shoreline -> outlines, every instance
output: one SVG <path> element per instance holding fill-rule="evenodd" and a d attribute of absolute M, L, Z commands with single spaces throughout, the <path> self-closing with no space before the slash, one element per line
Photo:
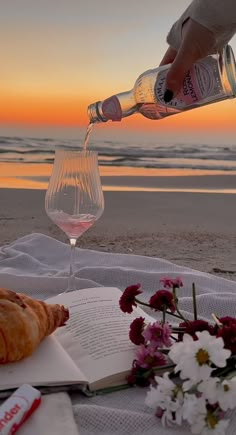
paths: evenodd
<path fill-rule="evenodd" d="M 168 169 L 138 168 L 134 167 L 100 166 L 99 169 L 101 177 L 102 186 L 104 191 L 116 191 L 131 192 L 135 191 L 144 192 L 179 192 L 232 194 L 236 193 L 236 171 L 201 170 L 189 169 L 176 169 L 172 168 Z M 53 164 L 19 163 L 0 162 L 0 188 L 29 189 L 45 190 L 47 188 Z"/>

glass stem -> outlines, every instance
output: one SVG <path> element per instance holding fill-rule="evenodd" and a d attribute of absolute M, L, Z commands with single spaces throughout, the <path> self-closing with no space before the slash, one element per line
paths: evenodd
<path fill-rule="evenodd" d="M 67 292 L 70 291 L 74 291 L 75 289 L 75 284 L 74 265 L 75 251 L 76 241 L 78 241 L 74 238 L 70 238 L 70 247 L 71 245 L 70 254 L 70 265 L 69 272 L 68 285 Z"/>

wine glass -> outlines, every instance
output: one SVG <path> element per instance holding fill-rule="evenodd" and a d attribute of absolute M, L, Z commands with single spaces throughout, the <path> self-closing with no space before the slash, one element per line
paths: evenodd
<path fill-rule="evenodd" d="M 74 261 L 75 246 L 79 237 L 94 224 L 97 219 L 102 215 L 104 208 L 104 200 L 98 164 L 98 157 L 96 152 L 92 151 L 68 148 L 56 148 L 53 168 L 45 198 L 45 206 L 46 212 L 50 219 L 61 229 L 65 232 L 69 239 L 71 248 L 68 287 L 66 292 L 75 290 Z"/>

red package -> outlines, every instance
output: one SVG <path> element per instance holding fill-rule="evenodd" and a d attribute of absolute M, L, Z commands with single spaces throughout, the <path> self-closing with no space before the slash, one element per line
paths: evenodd
<path fill-rule="evenodd" d="M 24 384 L 13 393 L 0 407 L 0 435 L 13 435 L 25 421 L 26 421 L 39 405 L 41 401 L 41 395 L 40 391 L 30 386 L 31 385 Z"/>

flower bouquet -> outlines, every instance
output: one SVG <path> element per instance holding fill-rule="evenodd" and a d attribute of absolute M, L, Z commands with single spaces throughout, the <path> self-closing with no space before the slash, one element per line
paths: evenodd
<path fill-rule="evenodd" d="M 228 316 L 219 318 L 212 313 L 212 323 L 199 319 L 197 312 L 195 284 L 192 285 L 193 312 L 193 320 L 186 319 L 179 308 L 177 290 L 184 285 L 180 278 L 171 279 L 165 278 L 160 280 L 164 288 L 159 290 L 150 298 L 149 303 L 141 302 L 140 297 L 142 292 L 140 283 L 126 288 L 120 299 L 120 309 L 126 313 L 131 313 L 136 305 L 142 305 L 156 311 L 161 312 L 161 320 L 147 323 L 144 317 L 137 318 L 130 324 L 129 339 L 138 347 L 128 380 L 129 385 L 150 386 L 146 398 L 146 404 L 154 410 L 157 417 L 161 419 L 163 425 L 181 425 L 186 422 L 190 425 L 191 434 L 214 435 L 224 435 L 229 422 L 229 414 L 236 406 L 236 319 Z M 166 319 L 172 316 L 175 321 L 173 325 Z"/>

